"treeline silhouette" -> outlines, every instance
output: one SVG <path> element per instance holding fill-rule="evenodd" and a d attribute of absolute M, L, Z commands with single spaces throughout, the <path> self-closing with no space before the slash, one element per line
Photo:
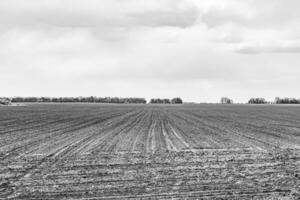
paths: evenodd
<path fill-rule="evenodd" d="M 300 99 L 290 98 L 282 98 L 276 97 L 275 99 L 275 103 L 278 104 L 300 104 Z"/>
<path fill-rule="evenodd" d="M 263 98 L 251 98 L 250 100 L 249 98 L 248 104 L 267 104 L 268 102 Z"/>
<path fill-rule="evenodd" d="M 267 101 L 263 98 L 253 98 L 249 99 L 248 104 L 300 104 L 300 99 L 292 98 L 282 98 L 276 97 L 274 101 L 273 102 L 269 102 Z"/>
<path fill-rule="evenodd" d="M 152 99 L 150 100 L 150 104 L 182 104 L 183 102 L 181 98 L 177 97 L 174 98 L 170 100 L 171 99 L 162 99 L 156 98 L 158 99 Z"/>
<path fill-rule="evenodd" d="M 89 97 L 52 97 L 54 98 L 46 97 L 15 97 L 11 98 L 11 102 L 16 103 L 20 103 L 24 102 L 25 103 L 43 102 L 64 103 L 111 103 L 128 104 L 132 103 L 137 104 L 143 104 L 147 103 L 146 99 L 144 98 L 136 98 L 132 97 L 128 98 L 112 97 L 96 97 L 93 96 Z"/>
<path fill-rule="evenodd" d="M 127 98 L 115 97 L 99 97 L 92 96 L 88 97 L 51 97 L 53 98 L 47 97 L 16 97 L 10 98 L 4 97 L 0 97 L 0 105 L 8 105 L 11 103 L 33 103 L 37 102 L 60 103 L 104 103 L 127 104 L 146 104 L 147 102 L 145 98 L 139 98 L 131 97 Z M 284 98 L 276 97 L 274 101 L 267 101 L 263 98 L 250 98 L 246 104 L 300 104 L 300 99 L 292 98 Z M 154 98 L 149 101 L 150 104 L 183 104 L 183 100 L 180 97 L 176 97 L 172 99 L 162 98 Z M 223 97 L 219 100 L 221 104 L 233 104 L 233 100 L 227 97 Z"/>
<path fill-rule="evenodd" d="M 53 98 L 47 97 L 14 97 L 9 100 L 13 103 L 33 103 L 37 102 L 60 103 L 106 103 L 127 104 L 146 104 L 147 102 L 145 98 L 137 98 L 131 97 L 127 98 L 113 97 L 97 97 L 92 96 L 88 97 L 51 97 Z M 149 103 L 154 104 L 182 104 L 183 102 L 181 98 L 177 97 L 176 97 L 172 99 L 151 99 Z"/>
<path fill-rule="evenodd" d="M 300 104 L 300 99 L 292 98 L 282 98 L 276 97 L 274 101 L 267 101 L 263 98 L 250 98 L 247 103 L 248 104 Z M 233 104 L 233 100 L 227 97 L 223 97 L 220 99 L 220 103 L 223 104 Z"/>

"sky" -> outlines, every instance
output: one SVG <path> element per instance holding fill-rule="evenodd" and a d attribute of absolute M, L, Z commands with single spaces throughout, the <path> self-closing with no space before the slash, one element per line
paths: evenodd
<path fill-rule="evenodd" d="M 222 96 L 230 97 L 236 102 L 245 102 L 251 97 L 262 97 L 272 101 L 276 96 L 300 98 L 300 23 L 299 0 L 161 0 L 0 0 L 0 96 L 101 96 L 156 98 L 170 98 L 178 96 L 187 102 L 218 102 Z"/>

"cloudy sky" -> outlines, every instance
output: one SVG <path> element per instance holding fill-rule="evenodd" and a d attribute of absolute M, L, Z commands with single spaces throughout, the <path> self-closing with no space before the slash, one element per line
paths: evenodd
<path fill-rule="evenodd" d="M 300 23 L 299 0 L 167 0 L 0 0 L 0 96 L 120 96 L 124 97 L 133 96 L 149 98 L 154 97 L 170 97 L 181 96 L 185 101 L 206 102 L 218 102 L 221 96 L 231 97 L 237 102 L 247 101 L 249 97 L 263 97 L 272 101 L 276 95 L 282 97 L 288 96 L 300 98 Z"/>

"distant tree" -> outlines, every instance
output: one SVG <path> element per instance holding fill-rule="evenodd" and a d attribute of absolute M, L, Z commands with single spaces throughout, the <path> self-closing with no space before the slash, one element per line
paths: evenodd
<path fill-rule="evenodd" d="M 156 98 L 158 99 L 152 99 L 150 100 L 150 104 L 169 104 L 172 102 L 168 99 L 162 99 Z"/>
<path fill-rule="evenodd" d="M 2 98 L 0 98 L 0 105 L 10 105 L 11 103 L 11 99 L 4 97 Z"/>
<path fill-rule="evenodd" d="M 95 101 L 95 97 L 91 96 L 87 98 L 87 101 L 91 103 L 94 103 Z"/>
<path fill-rule="evenodd" d="M 265 99 L 263 98 L 251 98 L 250 100 L 249 98 L 248 104 L 266 104 L 267 103 Z"/>
<path fill-rule="evenodd" d="M 156 103 L 156 100 L 155 99 L 151 99 L 149 103 L 152 104 Z"/>
<path fill-rule="evenodd" d="M 52 97 L 51 102 L 56 102 L 54 103 L 58 102 L 58 98 L 53 98 Z"/>
<path fill-rule="evenodd" d="M 38 98 L 38 102 L 51 102 L 51 98 L 45 97 L 40 97 L 42 98 Z"/>
<path fill-rule="evenodd" d="M 143 98 L 125 98 L 125 102 L 133 103 L 140 104 L 145 104 L 147 101 Z"/>
<path fill-rule="evenodd" d="M 73 102 L 76 103 L 80 102 L 80 98 L 79 97 L 75 97 L 74 99 L 73 97 Z"/>
<path fill-rule="evenodd" d="M 38 98 L 36 97 L 26 97 L 26 99 L 25 97 L 23 101 L 26 102 L 30 103 L 33 102 L 38 102 Z"/>
<path fill-rule="evenodd" d="M 70 103 L 74 102 L 74 98 L 72 97 L 61 97 L 60 100 L 60 102 L 66 103 Z"/>
<path fill-rule="evenodd" d="M 158 103 L 158 99 L 151 99 L 150 102 L 151 104 L 155 104 Z"/>
<path fill-rule="evenodd" d="M 282 99 L 278 97 L 276 97 L 274 101 L 275 104 L 300 104 L 300 99 L 291 98 L 287 98 L 287 97 Z"/>
<path fill-rule="evenodd" d="M 182 104 L 183 102 L 181 98 L 177 97 L 176 97 L 172 99 L 171 102 L 173 104 Z"/>
<path fill-rule="evenodd" d="M 281 99 L 278 97 L 276 97 L 274 101 L 275 104 L 280 104 Z"/>
<path fill-rule="evenodd" d="M 11 101 L 12 102 L 24 102 L 24 98 L 22 97 L 13 97 Z"/>
<path fill-rule="evenodd" d="M 171 104 L 170 99 L 163 99 L 163 103 L 166 104 L 170 104 L 170 102 Z"/>
<path fill-rule="evenodd" d="M 220 101 L 221 104 L 233 104 L 233 100 L 226 97 L 222 97 Z"/>

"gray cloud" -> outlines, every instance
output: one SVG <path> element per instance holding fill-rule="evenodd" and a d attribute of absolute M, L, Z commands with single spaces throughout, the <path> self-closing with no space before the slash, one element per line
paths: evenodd
<path fill-rule="evenodd" d="M 2 25 L 11 26 L 11 25 L 24 26 L 39 26 L 42 24 L 48 24 L 53 26 L 72 27 L 100 27 L 104 28 L 111 27 L 125 27 L 148 26 L 166 26 L 185 27 L 193 25 L 198 15 L 198 8 L 184 0 L 162 0 L 164 1 L 154 0 L 149 3 L 146 1 L 132 0 L 128 0 L 125 2 L 121 0 L 100 1 L 90 0 L 82 1 L 78 0 L 70 1 L 62 1 L 54 0 L 50 1 L 40 0 L 29 0 L 24 3 L 20 3 L 16 0 L 9 1 L 0 1 L 0 21 Z"/>
<path fill-rule="evenodd" d="M 203 22 L 210 28 L 212 28 L 223 25 L 227 23 L 236 23 L 243 24 L 247 22 L 248 20 L 244 14 L 230 8 L 220 8 L 214 7 L 210 9 L 202 14 L 201 17 L 202 22 Z"/>
<path fill-rule="evenodd" d="M 228 50 L 232 50 L 237 53 L 247 54 L 276 53 L 299 53 L 299 38 L 300 28 L 299 30 L 300 15 L 297 8 L 300 6 L 300 2 L 296 0 L 292 0 L 288 2 L 281 0 L 277 0 L 273 1 L 269 0 L 264 1 L 252 0 L 239 1 L 237 0 L 232 0 L 218 6 L 218 4 L 213 4 L 202 10 L 201 21 L 208 27 L 208 31 L 212 32 L 212 41 L 222 43 L 226 46 Z"/>
<path fill-rule="evenodd" d="M 281 28 L 295 22 L 299 22 L 300 18 L 299 10 L 300 2 L 297 0 L 291 0 L 287 3 L 286 1 L 282 0 L 266 0 L 262 1 L 258 0 L 246 0 L 242 1 L 236 0 L 232 0 L 230 1 L 226 1 L 221 3 L 217 1 L 207 8 L 202 10 L 201 17 L 202 22 L 206 24 L 209 28 L 213 28 L 227 24 L 234 24 L 252 29 L 255 28 L 265 29 L 270 28 Z"/>
<path fill-rule="evenodd" d="M 244 44 L 242 43 L 236 46 L 235 51 L 239 53 L 248 54 L 270 53 L 300 53 L 300 42 L 298 41 L 278 42 L 274 42 L 274 44 L 262 44 L 252 43 Z"/>
<path fill-rule="evenodd" d="M 131 14 L 130 17 L 132 17 L 135 22 L 139 25 L 146 26 L 154 26 L 152 27 L 161 26 L 176 26 L 184 28 L 193 25 L 197 18 L 197 11 L 195 10 L 190 10 L 188 11 L 184 11 L 179 13 L 175 13 L 171 12 L 170 13 L 162 12 L 154 12 L 135 14 Z"/>

